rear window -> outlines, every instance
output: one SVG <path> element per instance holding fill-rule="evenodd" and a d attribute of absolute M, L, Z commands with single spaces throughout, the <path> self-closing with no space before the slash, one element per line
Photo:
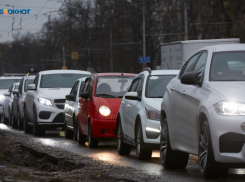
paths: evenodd
<path fill-rule="evenodd" d="M 14 83 L 16 82 L 20 82 L 21 79 L 3 79 L 1 80 L 0 81 L 0 89 L 9 89 L 13 84 Z"/>

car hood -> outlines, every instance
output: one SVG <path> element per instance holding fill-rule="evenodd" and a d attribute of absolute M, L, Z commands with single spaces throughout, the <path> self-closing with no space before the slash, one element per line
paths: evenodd
<path fill-rule="evenodd" d="M 4 95 L 3 94 L 8 92 L 9 89 L 0 89 L 0 95 Z"/>
<path fill-rule="evenodd" d="M 50 99 L 65 99 L 65 96 L 69 94 L 71 90 L 71 88 L 56 88 L 58 89 L 54 88 L 43 88 L 41 89 L 40 90 L 40 97 L 42 97 Z"/>
<path fill-rule="evenodd" d="M 217 92 L 227 99 L 228 101 L 239 102 L 245 102 L 245 93 L 244 95 L 245 87 L 245 82 L 211 82 L 213 83 L 209 83 L 208 87 L 209 87 Z"/>
<path fill-rule="evenodd" d="M 123 99 L 119 98 L 103 98 L 99 97 L 99 99 L 101 106 L 103 105 L 109 107 L 111 111 L 111 113 L 116 115 L 118 112 L 120 107 L 121 101 Z"/>
<path fill-rule="evenodd" d="M 145 104 L 146 104 L 151 107 L 158 110 L 159 111 L 160 111 L 161 107 L 162 98 L 145 98 Z"/>

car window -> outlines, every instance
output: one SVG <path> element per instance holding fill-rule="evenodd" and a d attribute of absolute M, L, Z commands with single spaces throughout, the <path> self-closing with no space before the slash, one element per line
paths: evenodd
<path fill-rule="evenodd" d="M 28 85 L 33 84 L 34 79 L 26 79 L 25 82 L 24 86 L 24 90 L 26 93 L 28 89 Z"/>
<path fill-rule="evenodd" d="M 36 85 L 36 89 L 37 88 L 39 77 L 39 76 L 38 74 L 35 78 L 34 82 L 32 82 Z"/>
<path fill-rule="evenodd" d="M 90 80 L 87 91 L 89 94 L 89 99 L 91 97 L 93 89 L 94 82 L 94 78 L 95 77 L 91 76 Z"/>
<path fill-rule="evenodd" d="M 186 73 L 189 72 L 194 71 L 195 66 L 196 64 L 196 62 L 201 53 L 197 53 L 197 54 L 190 58 L 184 66 L 182 70 L 181 69 L 180 78 Z"/>
<path fill-rule="evenodd" d="M 82 81 L 80 85 L 79 94 L 80 97 L 80 93 L 81 94 L 85 84 L 85 81 Z"/>
<path fill-rule="evenodd" d="M 207 59 L 207 54 L 208 56 L 207 52 L 203 52 L 199 58 L 196 64 L 194 69 L 195 71 L 199 71 L 201 72 L 198 76 L 198 81 L 201 81 L 203 76 L 203 74 L 205 67 Z"/>
<path fill-rule="evenodd" d="M 76 96 L 78 88 L 78 85 L 79 81 L 75 82 L 75 83 L 70 93 L 70 94 L 74 94 Z"/>
<path fill-rule="evenodd" d="M 142 92 L 144 80 L 144 76 L 142 75 L 137 87 L 136 91 L 137 91 L 139 97 L 143 96 L 142 95 Z"/>
<path fill-rule="evenodd" d="M 128 91 L 128 92 L 132 92 L 136 91 L 136 89 L 140 80 L 141 79 L 137 78 L 134 80 L 133 81 Z"/>
<path fill-rule="evenodd" d="M 245 58 L 244 60 L 245 55 L 245 51 L 231 51 L 227 52 L 218 52 L 213 54 L 210 70 L 210 81 L 245 81 Z"/>
<path fill-rule="evenodd" d="M 20 94 L 22 94 L 22 91 L 24 78 L 22 78 L 20 84 L 19 83 L 19 88 L 18 89 Z"/>

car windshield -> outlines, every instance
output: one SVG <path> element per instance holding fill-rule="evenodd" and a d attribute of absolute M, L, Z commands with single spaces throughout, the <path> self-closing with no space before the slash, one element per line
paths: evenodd
<path fill-rule="evenodd" d="M 0 89 L 8 89 L 14 84 L 12 83 L 18 82 L 21 80 L 19 79 L 3 79 L 1 80 L 0 81 Z"/>
<path fill-rule="evenodd" d="M 28 86 L 28 85 L 33 83 L 34 79 L 27 79 L 26 81 L 25 79 L 24 91 L 27 92 Z"/>
<path fill-rule="evenodd" d="M 68 74 L 54 74 L 42 75 L 40 86 L 40 88 L 72 88 L 72 87 L 77 79 L 85 77 L 89 76 L 88 75 L 82 74 L 72 74 L 66 73 Z"/>
<path fill-rule="evenodd" d="M 245 81 L 245 51 L 235 51 L 231 52 L 224 52 L 214 53 L 212 60 L 210 74 L 210 81 Z"/>
<path fill-rule="evenodd" d="M 172 79 L 177 75 L 151 75 L 153 76 L 149 76 L 147 81 L 146 96 L 148 98 L 162 98 L 165 92 L 166 88 L 166 87 L 171 80 Z"/>
<path fill-rule="evenodd" d="M 104 77 L 100 77 L 98 78 L 97 87 L 95 92 L 95 96 L 99 97 L 112 98 L 122 98 L 126 92 L 130 85 L 134 77 L 122 76 L 106 76 Z"/>

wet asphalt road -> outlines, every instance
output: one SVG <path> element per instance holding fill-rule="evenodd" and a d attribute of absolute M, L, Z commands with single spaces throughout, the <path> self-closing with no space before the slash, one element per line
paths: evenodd
<path fill-rule="evenodd" d="M 97 160 L 105 161 L 113 165 L 122 166 L 129 166 L 137 169 L 143 172 L 156 175 L 161 177 L 164 181 L 191 181 L 195 182 L 200 181 L 245 181 L 245 169 L 234 169 L 230 170 L 228 175 L 225 178 L 219 179 L 206 180 L 202 179 L 199 173 L 198 164 L 194 161 L 190 162 L 185 170 L 166 170 L 162 168 L 160 161 L 160 155 L 158 151 L 154 151 L 151 160 L 147 161 L 139 161 L 136 157 L 135 150 L 133 150 L 129 156 L 119 156 L 116 150 L 116 141 L 100 141 L 98 149 L 91 149 L 87 146 L 79 146 L 77 142 L 72 140 L 67 140 L 64 136 L 64 132 L 60 131 L 48 131 L 45 136 L 41 137 L 36 137 L 30 134 L 26 134 L 22 131 L 14 130 L 10 127 L 1 123 L 0 128 L 6 130 L 23 134 L 31 138 L 35 138 L 36 140 L 40 141 L 45 145 L 61 148 L 82 156 L 88 156 L 93 158 Z"/>

